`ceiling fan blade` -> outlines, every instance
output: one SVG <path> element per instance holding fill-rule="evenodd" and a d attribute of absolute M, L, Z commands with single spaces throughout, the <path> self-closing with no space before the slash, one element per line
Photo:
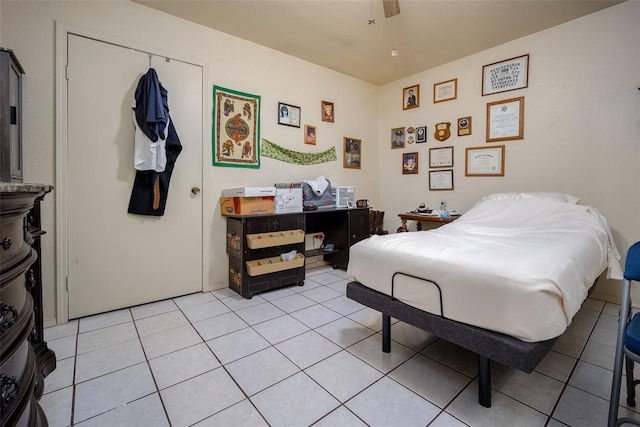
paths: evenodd
<path fill-rule="evenodd" d="M 383 4 L 385 18 L 393 17 L 394 16 L 400 13 L 399 0 L 382 0 Z"/>

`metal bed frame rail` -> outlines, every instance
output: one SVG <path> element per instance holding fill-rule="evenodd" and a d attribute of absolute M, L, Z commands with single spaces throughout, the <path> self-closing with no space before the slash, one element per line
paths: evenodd
<path fill-rule="evenodd" d="M 391 349 L 391 317 L 431 333 L 440 338 L 478 354 L 478 403 L 486 408 L 491 407 L 491 362 L 494 361 L 528 373 L 532 372 L 553 345 L 557 338 L 539 342 L 525 342 L 514 337 L 450 319 L 443 315 L 444 303 L 440 286 L 434 281 L 401 272 L 395 272 L 392 279 L 392 291 L 390 295 L 374 290 L 356 281 L 348 282 L 346 297 L 378 311 L 382 314 L 382 352 L 389 353 Z M 404 303 L 395 297 L 396 285 L 395 281 L 397 276 L 404 276 L 428 282 L 438 289 L 441 315 L 429 313 Z"/>

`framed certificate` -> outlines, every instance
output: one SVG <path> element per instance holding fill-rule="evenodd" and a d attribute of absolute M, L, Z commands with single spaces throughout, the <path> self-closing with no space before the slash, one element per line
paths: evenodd
<path fill-rule="evenodd" d="M 453 167 L 453 146 L 448 146 L 450 147 L 432 148 L 429 151 L 429 167 L 432 168 Z"/>
<path fill-rule="evenodd" d="M 502 141 L 523 139 L 524 135 L 524 97 L 519 97 L 505 100 L 487 103 L 486 134 L 486 142 L 493 142 Z"/>
<path fill-rule="evenodd" d="M 434 84 L 433 87 L 433 103 L 437 103 L 451 100 L 455 100 L 457 97 L 457 78 L 454 79 Z"/>
<path fill-rule="evenodd" d="M 466 148 L 465 163 L 465 176 L 504 176 L 504 161 L 505 145 L 499 146 L 477 147 L 470 147 Z"/>
<path fill-rule="evenodd" d="M 529 55 L 527 54 L 522 56 L 490 64 L 483 66 L 482 75 L 482 96 L 513 90 L 524 88 L 528 87 L 528 73 Z"/>
<path fill-rule="evenodd" d="M 454 190 L 453 181 L 453 170 L 438 170 L 434 171 L 429 171 L 429 190 Z"/>

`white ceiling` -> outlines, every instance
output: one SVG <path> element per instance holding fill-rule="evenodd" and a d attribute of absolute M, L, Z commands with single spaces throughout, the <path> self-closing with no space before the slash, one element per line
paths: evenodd
<path fill-rule="evenodd" d="M 392 18 L 385 18 L 380 0 L 131 0 L 170 14 L 241 38 L 378 85 L 384 84 L 449 62 L 586 15 L 621 2 L 614 0 L 467 0 L 400 0 L 400 14 Z M 394 46 L 394 19 L 395 23 L 395 47 L 401 54 L 397 57 L 391 57 L 391 50 Z M 375 19 L 375 24 L 369 24 L 370 19 Z"/>

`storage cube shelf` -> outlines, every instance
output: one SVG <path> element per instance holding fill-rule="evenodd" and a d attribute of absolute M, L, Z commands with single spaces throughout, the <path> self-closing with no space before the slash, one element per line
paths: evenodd
<path fill-rule="evenodd" d="M 250 261 L 246 261 L 247 273 L 251 276 L 257 276 L 276 272 L 301 267 L 304 265 L 304 260 L 305 258 L 303 254 L 298 253 L 294 259 L 289 261 L 284 261 L 279 257 L 274 257 L 255 260 Z"/>
<path fill-rule="evenodd" d="M 277 232 L 252 234 L 246 236 L 247 244 L 250 249 L 257 249 L 282 245 L 299 243 L 304 241 L 305 233 L 303 230 L 298 229 L 296 230 L 289 230 Z"/>

